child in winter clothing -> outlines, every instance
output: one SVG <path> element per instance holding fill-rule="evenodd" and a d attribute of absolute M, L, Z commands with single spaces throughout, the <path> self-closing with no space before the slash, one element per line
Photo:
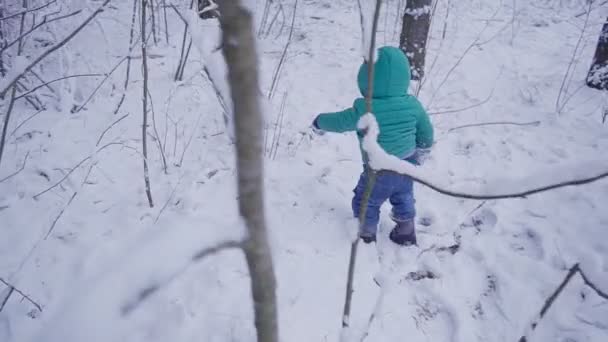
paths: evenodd
<path fill-rule="evenodd" d="M 408 60 L 400 49 L 393 47 L 383 47 L 378 50 L 378 56 L 375 64 L 372 109 L 380 128 L 378 143 L 387 153 L 417 165 L 421 150 L 428 151 L 433 142 L 433 128 L 428 115 L 416 97 L 407 94 L 410 80 L 410 68 Z M 397 223 L 388 237 L 398 245 L 409 245 L 416 244 L 415 224 L 415 202 L 413 194 L 413 182 L 411 178 L 388 170 L 376 171 L 376 179 L 368 201 L 366 214 L 359 233 L 362 240 L 367 243 L 375 241 L 381 205 L 388 199 L 392 206 L 391 218 Z M 313 128 L 318 134 L 324 131 L 335 132 L 356 131 L 359 118 L 366 113 L 365 98 L 357 98 L 352 106 L 340 112 L 319 114 L 313 122 Z M 358 218 L 362 199 L 369 176 L 372 171 L 367 164 L 365 152 L 361 149 L 364 164 L 364 168 L 354 192 L 352 203 L 353 215 Z M 359 69 L 357 80 L 362 97 L 368 96 L 368 65 L 364 62 Z M 360 145 L 363 137 L 362 132 L 357 132 Z"/>

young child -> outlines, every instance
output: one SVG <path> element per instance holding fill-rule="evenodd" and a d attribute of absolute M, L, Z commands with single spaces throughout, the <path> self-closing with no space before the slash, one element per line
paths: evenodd
<path fill-rule="evenodd" d="M 377 59 L 375 63 L 374 74 L 372 109 L 380 128 L 378 143 L 387 153 L 416 164 L 421 151 L 428 151 L 433 142 L 433 128 L 426 112 L 416 97 L 407 94 L 410 80 L 410 68 L 408 60 L 400 49 L 393 47 L 383 47 L 378 50 Z M 394 243 L 405 246 L 417 244 L 415 230 L 415 202 L 413 194 L 413 182 L 411 178 L 388 170 L 381 170 L 376 173 L 376 179 L 367 206 L 366 214 L 359 233 L 360 238 L 366 243 L 375 242 L 381 206 L 388 199 L 392 206 L 391 218 L 396 224 L 389 236 Z M 357 98 L 352 106 L 340 112 L 319 114 L 314 120 L 313 127 L 316 133 L 356 131 L 359 118 L 366 113 L 365 98 L 368 94 L 368 65 L 364 62 L 359 69 L 357 80 L 363 98 Z M 362 150 L 364 169 L 354 190 L 354 196 L 352 200 L 353 215 L 358 219 L 362 200 L 371 170 L 367 164 L 366 153 Z M 360 144 L 363 137 L 362 132 L 357 132 Z"/>

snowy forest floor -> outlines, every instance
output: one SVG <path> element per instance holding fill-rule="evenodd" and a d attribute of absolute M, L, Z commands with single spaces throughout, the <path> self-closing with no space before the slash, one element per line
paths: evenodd
<path fill-rule="evenodd" d="M 127 100 L 118 115 L 111 114 L 122 93 L 123 64 L 84 111 L 46 110 L 11 134 L 0 173 L 0 179 L 20 168 L 26 153 L 30 156 L 22 173 L 0 184 L 0 275 L 42 306 L 42 312 L 14 293 L 0 313 L 0 341 L 19 342 L 41 335 L 40 341 L 255 341 L 247 268 L 240 252 L 227 251 L 191 265 L 187 259 L 199 249 L 244 234 L 237 212 L 233 148 L 225 131 L 219 103 L 202 70 L 200 55 L 193 46 L 183 82 L 173 82 L 184 24 L 170 11 L 170 44 L 151 46 L 151 91 L 155 121 L 149 144 L 154 208 L 147 207 L 141 169 L 141 59 L 134 59 Z M 434 178 L 474 188 L 490 177 L 521 178 L 536 169 L 605 158 L 608 147 L 608 124 L 602 125 L 602 95 L 583 86 L 606 8 L 576 18 L 583 6 L 558 7 L 558 1 L 465 1 L 439 1 L 433 24 L 421 101 L 432 115 L 437 141 L 426 167 Z M 392 282 L 366 341 L 516 341 L 573 264 L 578 262 L 600 287 L 608 291 L 608 181 L 565 188 L 520 199 L 481 201 L 451 199 L 416 184 L 420 247 L 405 251 L 388 270 Z M 311 136 L 308 127 L 317 113 L 345 109 L 357 97 L 356 72 L 361 61 L 359 17 L 355 0 L 299 0 L 293 36 L 274 96 L 268 102 L 266 185 L 267 206 L 277 278 L 281 337 L 285 341 L 337 341 L 339 336 L 350 243 L 352 191 L 362 167 L 354 133 Z M 575 279 L 538 327 L 532 341 L 581 342 L 608 342 L 608 303 Z M 112 15 L 103 15 L 69 45 L 84 58 L 69 63 L 71 73 L 110 70 L 127 48 L 131 4 L 117 2 Z M 273 26 L 267 38 L 260 40 L 262 94 L 266 96 L 287 38 L 293 3 L 287 1 L 285 27 Z M 374 255 L 360 254 L 355 286 L 352 325 L 361 326 L 371 311 L 378 290 L 372 279 Z M 179 269 L 176 279 L 125 317 L 120 311 L 134 294 Z M 398 43 L 397 1 L 389 1 L 380 20 L 379 45 Z M 391 222 L 384 208 L 379 247 L 393 250 L 387 237 Z M 463 125 L 500 121 L 523 123 L 539 121 L 538 125 L 497 125 L 456 128 Z M 21 104 L 9 132 L 30 115 L 32 109 Z M 90 91 L 97 82 L 89 80 L 71 84 L 74 93 Z M 56 188 L 34 197 L 66 176 L 75 165 L 90 156 Z M 164 174 L 158 146 L 163 146 L 169 170 Z M 556 110 L 556 102 L 567 70 L 568 76 Z M 113 122 L 125 114 L 129 115 L 102 135 Z M 0 286 L 0 299 L 9 290 Z"/>

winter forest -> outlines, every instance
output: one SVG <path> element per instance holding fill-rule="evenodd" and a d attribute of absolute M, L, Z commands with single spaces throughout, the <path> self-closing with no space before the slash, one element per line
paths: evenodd
<path fill-rule="evenodd" d="M 608 0 L 0 0 L 0 342 L 164 341 L 515 342 L 608 342 L 608 72 Z"/>

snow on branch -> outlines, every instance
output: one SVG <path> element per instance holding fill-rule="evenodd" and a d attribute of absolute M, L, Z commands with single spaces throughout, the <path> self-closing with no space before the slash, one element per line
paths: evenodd
<path fill-rule="evenodd" d="M 105 0 L 99 7 L 72 32 L 60 42 L 52 46 L 41 54 L 28 64 L 23 64 L 15 68 L 15 70 L 10 77 L 5 78 L 6 81 L 0 84 L 0 98 L 4 98 L 6 94 L 19 80 L 26 73 L 31 70 L 44 59 L 54 52 L 58 50 L 66 44 L 72 39 L 98 15 L 103 12 L 105 7 L 112 1 L 110 0 Z"/>
<path fill-rule="evenodd" d="M 389 170 L 409 176 L 415 181 L 428 187 L 442 194 L 453 197 L 480 200 L 485 200 L 515 198 L 523 198 L 527 196 L 563 187 L 587 184 L 608 177 L 608 160 L 600 160 L 568 165 L 552 166 L 544 170 L 540 170 L 524 178 L 491 179 L 487 180 L 474 191 L 469 189 L 449 188 L 450 186 L 429 178 L 423 167 L 417 167 L 392 155 L 388 155 L 380 146 L 377 141 L 380 131 L 374 116 L 369 113 L 360 118 L 358 125 L 359 130 L 366 131 L 362 146 L 368 156 L 370 167 L 375 170 Z"/>

